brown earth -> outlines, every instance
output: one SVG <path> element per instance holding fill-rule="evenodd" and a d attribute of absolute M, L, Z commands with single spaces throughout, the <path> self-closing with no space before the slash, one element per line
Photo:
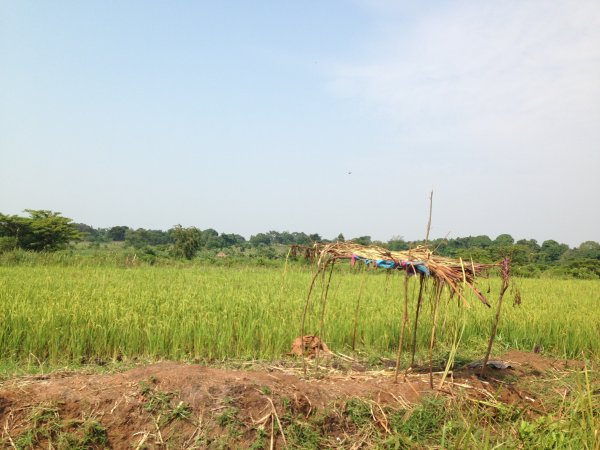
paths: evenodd
<path fill-rule="evenodd" d="M 489 369 L 485 380 L 477 376 L 478 369 L 465 368 L 452 372 L 440 389 L 441 373 L 434 373 L 434 390 L 430 388 L 428 372 L 416 370 L 394 382 L 394 371 L 389 369 L 377 371 L 367 370 L 349 357 L 340 361 L 334 360 L 318 374 L 312 365 L 308 377 L 303 376 L 301 363 L 292 367 L 260 365 L 248 370 L 233 370 L 172 362 L 163 362 L 112 374 L 87 374 L 79 372 L 61 372 L 48 375 L 19 377 L 0 383 L 0 448 L 17 448 L 24 443 L 31 442 L 30 448 L 47 448 L 60 430 L 73 430 L 73 436 L 83 432 L 84 424 L 97 423 L 106 431 L 88 439 L 86 448 L 202 448 L 215 446 L 220 436 L 236 428 L 235 441 L 240 448 L 249 446 L 254 440 L 258 429 L 265 430 L 267 441 L 271 438 L 275 447 L 281 448 L 284 443 L 279 428 L 285 414 L 300 420 L 357 397 L 371 403 L 373 419 L 378 420 L 377 409 L 389 405 L 409 410 L 426 394 L 454 396 L 459 391 L 475 397 L 484 398 L 491 396 L 500 401 L 531 406 L 532 412 L 543 407 L 543 402 L 527 391 L 527 381 L 544 375 L 550 370 L 581 367 L 579 362 L 554 360 L 538 354 L 513 351 L 499 357 L 513 367 L 503 370 Z M 336 420 L 331 418 L 329 433 L 336 434 Z"/>

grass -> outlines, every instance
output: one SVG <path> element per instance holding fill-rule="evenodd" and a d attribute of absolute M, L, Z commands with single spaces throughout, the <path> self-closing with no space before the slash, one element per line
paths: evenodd
<path fill-rule="evenodd" d="M 145 401 L 143 409 L 156 416 L 156 423 L 162 427 L 174 420 L 190 420 L 192 413 L 191 407 L 180 400 L 175 407 L 173 401 L 177 393 L 161 391 L 152 386 L 156 380 L 149 380 L 149 382 L 140 382 L 140 393 L 143 397 Z"/>
<path fill-rule="evenodd" d="M 108 448 L 108 437 L 106 428 L 93 418 L 89 418 L 74 420 L 63 420 L 59 414 L 59 408 L 55 405 L 39 405 L 32 407 L 25 427 L 18 436 L 6 440 L 0 439 L 0 444 L 5 448 L 25 449 L 46 447 L 61 450 L 72 450 L 96 448 Z"/>
<path fill-rule="evenodd" d="M 489 449 L 500 448 L 581 449 L 597 449 L 600 444 L 598 429 L 600 425 L 599 398 L 588 389 L 577 390 L 575 385 L 584 381 L 586 375 L 584 371 L 572 373 L 564 380 L 565 384 L 573 388 L 572 395 L 559 404 L 549 406 L 543 414 L 535 413 L 522 405 L 504 403 L 488 398 L 470 397 L 463 392 L 457 392 L 452 396 L 433 394 L 424 397 L 419 404 L 408 409 L 396 406 L 378 404 L 372 399 L 354 398 L 332 404 L 308 416 L 293 414 L 285 404 L 280 406 L 283 428 L 289 448 L 307 449 L 328 448 L 348 448 L 362 444 L 367 448 L 406 449 L 440 448 Z M 544 387 L 541 383 L 532 393 L 541 395 Z M 592 407 L 582 405 L 593 401 Z"/>
<path fill-rule="evenodd" d="M 92 258 L 44 265 L 37 262 L 0 267 L 0 376 L 91 364 L 98 370 L 111 370 L 112 362 L 126 365 L 162 359 L 195 361 L 278 360 L 288 352 L 293 339 L 300 334 L 300 321 L 311 276 L 310 267 L 292 264 L 285 273 L 281 267 L 233 266 L 136 266 L 134 260 L 126 264 L 115 264 L 108 259 L 97 265 Z M 522 295 L 522 305 L 513 306 L 511 292 L 506 298 L 494 351 L 538 348 L 554 357 L 591 360 L 584 370 L 573 370 L 549 384 L 543 379 L 527 391 L 546 399 L 544 412 L 532 415 L 520 407 L 489 399 L 428 397 L 411 410 L 388 406 L 379 409 L 368 399 L 352 399 L 308 415 L 296 412 L 283 402 L 277 404 L 289 448 L 323 448 L 350 445 L 349 437 L 379 448 L 600 448 L 600 398 L 597 365 L 600 360 L 600 319 L 597 313 L 600 302 L 600 281 L 537 279 L 514 279 Z M 403 277 L 379 271 L 365 273 L 340 265 L 334 273 L 326 305 L 323 339 L 333 351 L 350 353 L 357 298 L 361 292 L 355 355 L 377 365 L 381 358 L 394 360 L 402 314 Z M 42 445 L 57 448 L 104 448 L 108 432 L 95 417 L 66 421 L 57 405 L 32 406 L 23 429 L 9 441 L 0 439 L 0 447 L 34 448 Z M 459 301 L 445 294 L 440 309 L 436 347 L 437 366 L 449 359 L 461 363 L 483 356 L 494 313 L 469 296 L 470 308 L 459 307 Z M 158 391 L 155 380 L 149 379 L 139 386 L 144 412 L 153 416 L 158 426 L 193 421 L 191 406 L 177 400 L 177 393 Z M 255 432 L 253 448 L 267 448 L 271 433 L 268 428 L 242 426 L 235 406 L 228 404 L 214 413 L 214 426 L 226 430 L 220 438 L 224 448 Z M 426 360 L 430 333 L 432 304 L 425 300 L 417 335 L 420 360 Z M 321 288 L 318 284 L 308 311 L 307 334 L 320 332 Z M 493 304 L 496 299 L 500 280 L 492 278 L 479 284 Z M 405 339 L 403 366 L 409 359 L 410 339 Z M 416 280 L 410 280 L 409 291 L 414 299 L 418 288 Z M 199 443 L 214 439 L 205 431 L 198 435 Z M 406 336 L 412 337 L 412 312 Z M 265 395 L 274 395 L 265 385 L 259 389 Z"/>
<path fill-rule="evenodd" d="M 593 393 L 586 381 L 589 372 L 585 370 L 572 372 L 562 380 L 571 390 L 571 394 L 559 403 L 547 406 L 545 413 L 537 413 L 519 404 L 504 403 L 488 398 L 484 400 L 457 392 L 452 396 L 431 395 L 424 397 L 418 405 L 409 409 L 393 406 L 378 405 L 372 400 L 353 398 L 324 410 L 307 418 L 288 418 L 284 421 L 286 434 L 293 448 L 333 448 L 349 446 L 363 439 L 368 448 L 388 448 L 405 449 L 440 448 L 491 449 L 495 448 L 586 449 L 597 449 L 600 445 L 598 433 L 600 422 L 600 396 Z M 548 380 L 532 388 L 531 393 L 537 397 L 543 395 Z"/>
<path fill-rule="evenodd" d="M 0 269 L 0 367 L 99 363 L 133 358 L 194 360 L 253 359 L 279 359 L 288 351 L 293 338 L 300 334 L 300 320 L 311 274 L 308 268 L 292 267 L 285 273 L 280 269 L 260 268 L 189 267 L 185 268 L 154 267 L 118 268 L 113 267 L 13 266 Z M 536 347 L 557 357 L 576 358 L 584 354 L 595 360 L 600 354 L 599 281 L 516 279 L 524 300 L 520 306 L 512 306 L 509 297 L 504 308 L 496 342 L 497 350 L 512 348 L 530 350 Z M 379 272 L 365 274 L 342 268 L 334 274 L 327 301 L 323 338 L 334 351 L 350 351 L 356 302 L 363 283 L 357 331 L 357 351 L 391 357 L 396 349 L 402 312 L 403 277 Z M 450 353 L 458 330 L 462 330 L 461 352 L 482 355 L 494 312 L 470 298 L 471 308 L 459 307 L 457 299 L 446 298 L 441 303 L 436 346 L 440 354 Z M 430 305 L 426 300 L 417 333 L 418 346 L 424 359 L 431 327 Z M 319 286 L 308 310 L 307 332 L 318 333 L 321 305 Z M 493 302 L 496 298 L 499 279 L 483 280 L 481 287 Z M 416 280 L 410 280 L 409 293 L 417 288 Z M 406 336 L 412 336 L 412 319 Z"/>

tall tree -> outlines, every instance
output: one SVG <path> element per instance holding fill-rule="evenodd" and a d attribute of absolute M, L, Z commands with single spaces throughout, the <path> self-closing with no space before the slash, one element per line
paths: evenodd
<path fill-rule="evenodd" d="M 112 226 L 108 231 L 108 235 L 111 240 L 116 241 L 124 241 L 126 238 L 126 234 L 129 229 L 129 227 L 125 226 Z"/>
<path fill-rule="evenodd" d="M 509 246 L 514 244 L 514 238 L 509 234 L 499 234 L 494 241 L 494 245 L 499 246 Z"/>
<path fill-rule="evenodd" d="M 0 214 L 0 236 L 7 237 L 11 237 L 15 239 L 17 247 L 27 250 L 38 251 L 54 251 L 65 247 L 70 242 L 81 238 L 81 234 L 76 228 L 70 218 L 63 217 L 60 212 L 55 212 L 48 210 L 33 210 L 27 209 L 28 217 L 22 217 L 14 215 L 10 216 Z"/>
<path fill-rule="evenodd" d="M 570 248 L 565 244 L 561 244 L 554 240 L 547 240 L 543 242 L 539 253 L 541 262 L 553 262 L 558 261 L 563 254 Z"/>
<path fill-rule="evenodd" d="M 174 241 L 173 249 L 175 254 L 186 258 L 187 259 L 192 259 L 200 248 L 202 244 L 202 231 L 195 227 L 184 228 L 180 225 L 176 225 L 171 231 Z"/>
<path fill-rule="evenodd" d="M 354 242 L 361 245 L 370 245 L 372 242 L 371 236 L 359 236 L 361 237 L 353 238 L 352 241 Z"/>

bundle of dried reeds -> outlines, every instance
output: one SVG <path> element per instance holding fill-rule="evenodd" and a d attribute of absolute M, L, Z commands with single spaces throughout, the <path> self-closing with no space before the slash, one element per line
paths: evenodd
<path fill-rule="evenodd" d="M 338 242 L 326 244 L 315 244 L 311 253 L 316 257 L 318 266 L 324 266 L 338 259 L 353 259 L 357 257 L 367 260 L 377 261 L 381 260 L 393 262 L 394 269 L 411 270 L 414 274 L 418 273 L 414 268 L 419 265 L 427 267 L 430 276 L 447 286 L 466 302 L 463 292 L 464 288 L 469 288 L 485 306 L 490 306 L 486 298 L 475 286 L 475 278 L 493 267 L 497 267 L 501 264 L 484 264 L 471 261 L 467 262 L 450 258 L 435 255 L 428 247 L 420 246 L 404 251 L 393 251 L 377 246 L 365 246 L 351 242 Z"/>

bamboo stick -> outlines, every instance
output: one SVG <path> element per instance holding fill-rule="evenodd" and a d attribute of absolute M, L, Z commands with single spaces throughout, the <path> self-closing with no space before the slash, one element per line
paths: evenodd
<path fill-rule="evenodd" d="M 408 323 L 408 272 L 405 272 L 404 281 L 404 307 L 403 318 L 399 340 L 395 372 L 394 382 L 397 383 L 398 377 L 403 344 L 404 337 L 407 321 Z"/>
<path fill-rule="evenodd" d="M 485 375 L 486 368 L 492 348 L 493 344 L 495 338 L 500 317 L 503 298 L 505 293 L 508 288 L 509 284 L 510 273 L 509 266 L 509 259 L 505 257 L 502 264 L 502 282 L 500 291 L 497 303 L 497 308 L 495 318 L 493 323 L 489 341 L 488 344 L 486 353 L 480 373 L 482 377 Z"/>

